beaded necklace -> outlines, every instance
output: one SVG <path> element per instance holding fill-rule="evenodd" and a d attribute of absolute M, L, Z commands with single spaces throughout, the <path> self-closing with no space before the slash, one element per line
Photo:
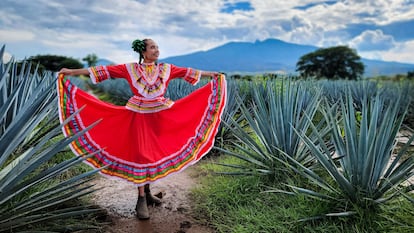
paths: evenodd
<path fill-rule="evenodd" d="M 148 83 L 153 84 L 156 80 L 158 77 L 159 73 L 159 69 L 158 64 L 156 65 L 152 63 L 143 63 L 140 67 L 139 65 L 139 70 L 141 74 Z"/>

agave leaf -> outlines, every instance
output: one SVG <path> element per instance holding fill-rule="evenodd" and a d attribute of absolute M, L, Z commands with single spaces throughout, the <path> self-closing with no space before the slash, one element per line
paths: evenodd
<path fill-rule="evenodd" d="M 318 149 L 320 148 L 316 146 L 315 146 L 310 139 L 305 136 L 301 136 L 304 141 L 304 143 L 308 146 L 312 153 L 318 160 L 319 162 L 325 169 L 330 175 L 345 192 L 352 196 L 356 191 L 354 188 L 350 183 L 343 175 L 338 168 L 330 155 L 328 148 L 325 148 L 324 152 Z M 320 141 L 323 141 L 323 138 L 319 138 Z M 313 124 L 311 124 L 312 129 L 313 128 Z"/>
<path fill-rule="evenodd" d="M 310 137 L 315 138 L 316 133 L 309 129 L 310 123 L 309 118 L 313 118 L 320 103 L 320 90 L 314 87 L 308 82 L 303 82 L 283 81 L 281 84 L 270 81 L 262 85 L 257 85 L 252 87 L 252 101 L 250 105 L 240 102 L 240 112 L 250 128 L 248 129 L 240 125 L 241 123 L 231 119 L 226 126 L 231 130 L 237 140 L 233 144 L 234 150 L 230 153 L 227 149 L 222 151 L 250 163 L 252 167 L 249 169 L 254 169 L 258 172 L 264 172 L 268 174 L 277 173 L 282 170 L 286 171 L 286 161 L 295 165 L 291 160 L 286 158 L 286 154 L 303 164 L 310 166 L 314 163 L 314 159 L 293 128 L 296 128 Z M 318 127 L 319 132 L 325 136 L 329 131 L 324 123 L 319 122 Z M 241 101 L 237 97 L 236 101 Z"/>
<path fill-rule="evenodd" d="M 414 140 L 414 134 L 412 134 L 412 135 L 409 139 L 398 152 L 395 157 L 395 158 L 392 162 L 387 170 L 384 174 L 384 177 L 389 177 L 390 174 L 395 168 L 401 160 L 404 155 L 407 154 L 408 150 L 411 146 L 411 145 Z"/>
<path fill-rule="evenodd" d="M 2 166 L 15 147 L 15 145 L 21 143 L 29 132 L 30 132 L 38 125 L 42 118 L 48 112 L 52 106 L 50 105 L 54 100 L 48 92 L 44 92 L 33 102 L 25 106 L 16 116 L 16 118 L 0 138 L 0 166 Z M 40 113 L 39 117 L 32 115 L 42 109 L 41 106 L 45 106 L 43 113 Z M 50 106 L 44 105 L 45 101 Z"/>
<path fill-rule="evenodd" d="M 90 214 L 99 211 L 98 209 L 79 209 L 81 210 L 67 211 L 63 213 L 55 214 L 53 211 L 48 213 L 27 216 L 2 224 L 0 224 L 0 230 L 5 229 L 14 228 L 18 228 L 26 226 L 29 226 L 33 224 L 50 221 L 60 219 L 64 219 L 72 217 L 80 216 Z"/>
<path fill-rule="evenodd" d="M 235 147 L 245 152 L 245 153 L 248 152 L 251 156 L 256 157 L 256 156 L 262 158 L 260 159 L 265 159 L 267 158 L 266 154 L 263 150 L 262 148 L 251 135 L 244 130 L 242 126 L 232 119 L 229 119 L 230 124 L 226 123 L 228 122 L 223 122 L 223 123 L 234 135 L 237 139 L 245 145 L 245 147 L 240 145 L 237 143 L 232 143 Z M 256 154 L 252 153 L 251 153 L 244 147 L 248 148 Z M 241 111 L 247 111 L 249 110 L 245 109 Z M 228 150 L 223 150 L 221 151 L 225 152 Z M 244 108 L 243 106 L 242 109 Z"/>
<path fill-rule="evenodd" d="M 255 155 L 257 154 L 251 153 L 249 152 L 251 151 L 246 150 L 242 147 L 238 145 L 235 145 L 238 149 L 244 152 L 245 153 L 238 153 L 228 150 L 221 148 L 216 148 L 219 150 L 225 153 L 233 156 L 250 163 L 260 167 L 268 168 L 268 166 L 260 160 L 255 158 Z M 250 156 L 243 156 L 246 155 L 252 155 Z M 245 155 L 242 155 L 243 154 Z"/>
<path fill-rule="evenodd" d="M 48 208 L 53 206 L 57 206 L 70 200 L 73 200 L 79 197 L 89 194 L 95 190 L 89 188 L 89 185 L 82 188 L 73 189 L 73 186 L 70 192 L 63 192 L 57 195 L 46 197 L 47 199 L 43 200 L 40 202 L 26 208 L 20 209 L 14 209 L 9 213 L 13 214 L 8 217 L 2 216 L 0 223 L 0 225 L 8 223 L 14 221 L 20 221 L 20 219 L 26 217 L 24 216 L 36 215 L 36 213 L 40 211 Z"/>
<path fill-rule="evenodd" d="M 287 185 L 287 184 L 285 185 L 289 187 L 297 193 L 305 194 L 306 195 L 313 198 L 323 201 L 337 201 L 337 198 L 333 197 L 332 197 L 328 195 L 313 191 L 309 189 L 299 187 L 291 185 Z"/>
<path fill-rule="evenodd" d="M 289 167 L 298 174 L 302 175 L 325 190 L 329 192 L 339 194 L 339 191 L 338 191 L 327 182 L 310 168 L 306 167 L 302 164 L 297 161 L 293 158 L 286 154 L 285 154 L 287 159 L 288 158 L 291 162 L 290 163 L 286 163 L 286 161 L 284 164 Z"/>
<path fill-rule="evenodd" d="M 13 207 L 13 210 L 16 211 L 24 210 L 26 208 L 31 208 L 37 206 L 41 206 L 43 202 L 48 201 L 46 198 L 61 194 L 61 195 L 65 193 L 66 191 L 71 190 L 77 186 L 79 186 L 88 182 L 91 181 L 91 177 L 90 179 L 78 180 L 66 184 L 60 183 L 56 186 L 52 186 L 33 195 L 31 195 L 30 200 L 27 201 Z M 93 185 L 88 185 L 86 189 L 93 187 Z"/>
<path fill-rule="evenodd" d="M 19 156 L 11 162 L 6 166 L 0 170 L 0 181 L 1 181 L 5 180 L 5 176 L 8 174 L 10 174 L 11 170 L 22 162 L 25 158 L 26 157 L 30 154 L 30 151 L 34 148 L 28 148 L 30 149 L 26 151 Z"/>
<path fill-rule="evenodd" d="M 343 200 L 336 200 L 345 204 L 349 201 L 366 209 L 366 202 L 376 205 L 390 200 L 399 195 L 403 195 L 407 190 L 402 189 L 402 182 L 413 176 L 414 160 L 411 156 L 403 161 L 400 160 L 408 149 L 407 145 L 399 152 L 394 162 L 389 165 L 395 145 L 395 138 L 401 126 L 405 111 L 400 102 L 400 96 L 396 96 L 390 107 L 379 95 L 372 98 L 359 98 L 358 107 L 348 92 L 344 100 L 339 101 L 340 110 L 342 117 L 338 118 L 332 109 L 322 109 L 322 114 L 332 129 L 331 133 L 336 152 L 339 156 L 339 163 L 335 162 L 327 149 L 322 142 L 322 137 L 318 136 L 319 145 L 317 145 L 299 131 L 297 132 L 322 166 L 334 180 L 338 187 L 332 190 L 336 190 L 348 199 Z M 307 174 L 302 167 L 298 172 L 319 186 L 326 182 L 315 181 L 315 177 Z M 332 213 L 324 216 L 347 216 L 355 212 L 348 212 Z M 304 193 L 311 196 L 315 194 L 306 190 Z M 311 128 L 316 129 L 312 123 Z M 414 139 L 410 138 L 410 143 Z"/>
<path fill-rule="evenodd" d="M 273 189 L 269 189 L 262 192 L 265 193 L 279 193 L 291 195 L 295 195 L 298 193 L 287 191 L 282 189 L 278 189 L 272 188 Z"/>
<path fill-rule="evenodd" d="M 67 145 L 99 122 L 96 122 L 80 132 L 75 136 L 64 139 L 57 143 L 56 143 L 54 147 L 49 147 L 39 153 L 38 156 L 26 163 L 22 167 L 18 166 L 3 179 L 0 184 L 1 184 L 0 189 L 4 190 L 4 194 L 0 193 L 0 203 L 8 200 L 12 197 L 6 198 L 1 198 L 6 193 L 10 192 L 13 186 L 14 195 L 16 195 L 20 193 L 31 186 L 41 182 L 45 179 L 52 176 L 62 171 L 58 170 L 54 173 L 50 171 L 47 173 L 40 173 L 40 175 L 28 182 L 26 182 L 22 185 L 15 185 L 17 181 L 21 180 L 35 169 L 48 160 L 67 146 Z M 48 142 L 49 138 L 50 137 L 46 137 L 44 141 L 33 149 L 31 155 L 38 151 L 42 148 L 44 143 Z M 60 130 L 60 128 L 56 128 L 49 133 L 54 136 L 56 130 Z M 9 186 L 10 183 L 12 186 Z"/>
<path fill-rule="evenodd" d="M 351 216 L 357 214 L 357 212 L 353 211 L 344 211 L 346 212 L 330 213 L 324 215 L 327 217 L 346 217 Z"/>
<path fill-rule="evenodd" d="M 47 71 L 43 77 L 36 73 L 38 66 L 35 67 L 35 74 L 31 73 L 32 63 L 23 62 L 17 75 L 17 64 L 5 66 L 0 63 L 0 170 L 0 232 L 8 231 L 19 232 L 22 226 L 28 226 L 42 221 L 46 227 L 53 220 L 65 220 L 65 216 L 78 216 L 83 213 L 94 213 L 97 209 L 87 209 L 87 207 L 71 208 L 66 208 L 67 213 L 53 210 L 64 202 L 74 200 L 93 191 L 92 186 L 84 184 L 83 179 L 97 171 L 89 172 L 61 182 L 53 186 L 57 182 L 53 178 L 77 164 L 81 163 L 84 158 L 73 158 L 40 171 L 39 168 L 55 155 L 66 148 L 74 140 L 82 134 L 78 134 L 55 142 L 56 136 L 61 134 L 61 126 L 67 123 L 67 121 L 61 125 L 52 123 L 40 128 L 46 121 L 57 122 L 58 118 L 56 103 L 57 94 L 55 88 L 56 79 Z M 39 189 L 39 193 L 31 194 L 33 188 Z"/>

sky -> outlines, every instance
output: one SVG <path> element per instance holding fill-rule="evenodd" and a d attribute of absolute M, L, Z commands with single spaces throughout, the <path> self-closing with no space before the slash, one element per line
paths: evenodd
<path fill-rule="evenodd" d="M 161 58 L 187 54 L 211 49 L 229 42 L 252 42 L 273 38 L 292 43 L 316 46 L 322 48 L 340 45 L 347 45 L 356 50 L 361 57 L 388 61 L 395 61 L 414 64 L 414 0 L 340 0 L 336 1 L 298 0 L 280 1 L 276 0 L 111 0 L 0 0 L 0 46 L 5 45 L 7 57 L 13 56 L 16 61 L 36 55 L 61 55 L 81 60 L 91 53 L 119 64 L 136 61 L 139 57 L 131 48 L 131 42 L 136 39 L 152 38 L 159 45 Z"/>

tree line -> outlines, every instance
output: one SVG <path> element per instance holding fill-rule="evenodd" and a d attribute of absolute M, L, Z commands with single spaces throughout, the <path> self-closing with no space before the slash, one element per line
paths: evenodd
<path fill-rule="evenodd" d="M 82 68 L 86 65 L 82 63 L 77 59 L 69 57 L 57 55 L 35 55 L 37 56 L 32 56 L 18 64 L 18 69 L 20 70 L 23 62 L 29 62 L 33 64 L 37 64 L 39 72 L 49 71 L 56 72 L 63 68 L 70 68 L 75 69 Z M 98 60 L 98 56 L 95 54 L 89 54 L 82 59 L 88 67 L 97 65 Z"/>

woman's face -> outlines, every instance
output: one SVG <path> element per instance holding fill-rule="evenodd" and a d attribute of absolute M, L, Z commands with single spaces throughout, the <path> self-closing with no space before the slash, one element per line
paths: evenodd
<path fill-rule="evenodd" d="M 145 63 L 149 63 L 157 61 L 159 56 L 159 51 L 158 46 L 153 40 L 149 39 L 147 40 L 146 41 L 146 50 L 147 51 L 143 52 L 144 60 Z"/>

